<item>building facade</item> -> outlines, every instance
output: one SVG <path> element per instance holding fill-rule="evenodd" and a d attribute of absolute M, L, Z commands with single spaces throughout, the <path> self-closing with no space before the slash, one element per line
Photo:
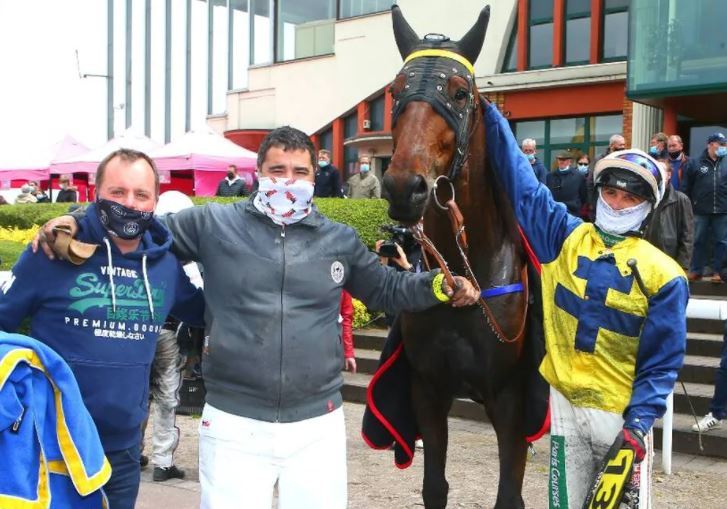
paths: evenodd
<path fill-rule="evenodd" d="M 540 159 L 552 168 L 555 154 L 564 149 L 595 156 L 604 151 L 612 134 L 623 133 L 629 146 L 647 148 L 652 134 L 659 131 L 681 135 L 691 153 L 703 150 L 707 133 L 727 124 L 727 50 L 725 30 L 719 30 L 719 0 L 491 0 L 491 17 L 484 47 L 475 66 L 476 80 L 481 92 L 497 103 L 511 123 L 518 139 L 535 138 Z M 269 22 L 276 28 L 272 63 L 249 67 L 247 89 L 227 92 L 227 113 L 207 120 L 219 131 L 240 144 L 253 149 L 268 129 L 289 123 L 314 135 L 315 143 L 332 151 L 334 163 L 348 178 L 360 153 L 372 156 L 377 174 L 386 170 L 391 153 L 390 97 L 386 88 L 402 64 L 394 41 L 389 8 L 376 2 L 344 2 L 340 0 L 308 0 L 309 13 L 319 12 L 322 4 L 328 5 L 327 19 L 302 18 L 286 8 L 294 2 L 272 0 L 273 12 L 282 14 L 283 20 Z M 421 36 L 430 32 L 443 33 L 456 40 L 466 32 L 484 4 L 479 0 L 462 0 L 455 3 L 438 0 L 402 0 L 398 2 L 410 24 Z M 342 5 L 366 4 L 368 8 L 354 13 L 343 9 Z M 307 37 L 311 30 L 316 33 L 313 45 Z"/>

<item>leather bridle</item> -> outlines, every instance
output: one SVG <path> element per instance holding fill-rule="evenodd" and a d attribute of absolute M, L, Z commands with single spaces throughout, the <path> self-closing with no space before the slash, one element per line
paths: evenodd
<path fill-rule="evenodd" d="M 528 306 L 528 283 L 527 264 L 523 265 L 521 272 L 521 289 L 524 293 L 525 307 L 522 322 L 514 337 L 508 338 L 503 332 L 494 314 L 485 300 L 485 295 L 476 279 L 468 258 L 468 245 L 463 216 L 455 200 L 454 183 L 468 157 L 471 137 L 476 130 L 482 115 L 477 112 L 479 105 L 483 104 L 474 81 L 474 69 L 471 63 L 457 53 L 448 50 L 431 48 L 415 51 L 406 58 L 402 72 L 406 76 L 403 88 L 396 96 L 392 112 L 393 127 L 409 102 L 416 101 L 427 102 L 446 122 L 455 133 L 456 145 L 453 158 L 446 176 L 441 175 L 435 179 L 432 191 L 434 204 L 448 213 L 457 247 L 462 259 L 466 277 L 480 294 L 478 303 L 491 329 L 500 342 L 509 343 L 519 341 L 524 336 Z M 427 254 L 437 262 L 451 288 L 456 288 L 456 282 L 444 258 L 424 232 L 422 219 L 410 229 L 424 251 L 424 259 L 427 269 L 431 270 Z M 448 94 L 448 80 L 455 75 L 463 77 L 470 84 L 465 103 L 461 108 Z M 448 183 L 451 191 L 451 197 L 442 204 L 436 193 L 441 180 Z M 520 290 L 515 289 L 495 293 L 499 295 Z M 510 285 L 506 288 L 512 288 L 518 285 Z"/>

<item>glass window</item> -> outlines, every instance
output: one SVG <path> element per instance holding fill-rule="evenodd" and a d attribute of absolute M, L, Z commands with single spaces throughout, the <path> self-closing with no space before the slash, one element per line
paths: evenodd
<path fill-rule="evenodd" d="M 591 118 L 591 126 L 590 133 L 591 141 L 595 143 L 604 143 L 608 144 L 609 138 L 614 134 L 620 134 L 623 130 L 623 115 L 610 115 L 608 116 L 599 116 Z"/>
<path fill-rule="evenodd" d="M 358 159 L 358 149 L 351 146 L 344 146 L 344 167 L 342 170 L 345 178 L 349 177 L 355 169 L 356 163 Z M 350 139 L 357 135 L 358 129 L 358 115 L 356 110 L 353 113 L 344 118 L 344 140 Z"/>
<path fill-rule="evenodd" d="M 537 68 L 548 67 L 552 65 L 553 57 L 553 23 L 547 23 L 530 27 L 530 41 L 529 68 Z"/>
<path fill-rule="evenodd" d="M 334 35 L 334 29 L 336 14 L 336 0 L 310 0 L 303 2 L 296 0 L 277 0 L 277 30 L 276 61 L 283 61 L 333 53 Z"/>
<path fill-rule="evenodd" d="M 380 131 L 384 130 L 385 104 L 385 98 L 383 94 L 369 103 L 370 112 L 371 130 L 374 131 Z"/>
<path fill-rule="evenodd" d="M 502 72 L 512 72 L 517 70 L 517 54 L 518 40 L 517 36 L 518 28 L 518 21 L 516 17 L 512 28 L 503 64 Z"/>
<path fill-rule="evenodd" d="M 722 14 L 725 6 L 724 0 L 701 0 L 697 2 L 670 2 L 663 0 L 634 0 L 630 13 L 628 80 L 628 92 L 630 97 L 643 97 L 702 94 L 711 92 L 722 93 L 727 89 L 727 32 Z"/>
<path fill-rule="evenodd" d="M 226 110 L 226 94 L 228 82 L 228 52 L 228 13 L 227 0 L 215 0 L 212 4 L 212 18 L 210 21 L 213 27 L 212 42 L 212 113 L 224 113 Z"/>
<path fill-rule="evenodd" d="M 552 66 L 553 56 L 553 0 L 530 0 L 529 5 L 529 53 L 528 68 L 540 68 Z"/>
<path fill-rule="evenodd" d="M 521 140 L 528 138 L 534 139 L 539 146 L 545 139 L 545 129 L 546 121 L 542 120 L 537 121 L 522 121 L 516 123 L 516 134 L 519 145 L 523 141 Z"/>
<path fill-rule="evenodd" d="M 238 90 L 247 87 L 248 71 L 248 62 L 250 62 L 250 48 L 248 2 L 247 0 L 230 0 L 231 13 L 232 19 L 232 48 L 229 49 L 232 53 L 232 67 L 231 71 L 232 75 L 232 89 Z"/>
<path fill-rule="evenodd" d="M 590 15 L 591 7 L 591 0 L 567 0 L 566 7 L 566 16 Z"/>
<path fill-rule="evenodd" d="M 556 168 L 555 157 L 560 150 L 570 150 L 575 158 L 584 153 L 590 154 L 591 160 L 597 155 L 603 152 L 608 143 L 608 138 L 613 134 L 623 132 L 623 118 L 622 114 L 597 116 L 565 118 L 515 122 L 513 126 L 519 143 L 526 138 L 532 138 L 536 140 L 537 146 L 537 157 L 551 169 Z"/>
<path fill-rule="evenodd" d="M 206 122 L 208 89 L 208 6 L 206 1 L 193 1 L 191 6 L 191 85 L 190 126 L 193 128 Z"/>
<path fill-rule="evenodd" d="M 391 6 L 391 0 L 340 0 L 340 18 L 346 18 L 363 15 L 376 12 L 380 12 L 389 10 Z"/>
<path fill-rule="evenodd" d="M 250 27 L 250 36 L 253 48 L 251 56 L 251 64 L 256 65 L 270 63 L 272 62 L 272 29 L 269 8 L 269 0 L 251 0 L 251 11 L 253 14 Z"/>
<path fill-rule="evenodd" d="M 576 64 L 589 62 L 590 56 L 590 31 L 591 19 L 590 16 L 584 18 L 570 19 L 566 21 L 566 32 L 565 36 L 566 44 L 566 51 L 565 60 L 566 64 Z"/>
<path fill-rule="evenodd" d="M 628 19 L 629 21 L 628 2 L 615 0 L 612 2 L 606 1 L 604 5 L 603 32 L 602 59 L 605 61 L 622 60 L 626 59 L 628 51 Z"/>
<path fill-rule="evenodd" d="M 609 10 L 627 10 L 632 0 L 604 0 L 604 9 Z"/>
<path fill-rule="evenodd" d="M 571 118 L 550 120 L 550 144 L 565 144 L 582 143 L 584 139 L 585 129 L 585 118 Z"/>
<path fill-rule="evenodd" d="M 327 129 L 320 133 L 319 138 L 319 145 L 320 149 L 328 149 L 331 153 L 331 159 L 333 159 L 333 132 L 332 127 L 327 128 Z"/>
<path fill-rule="evenodd" d="M 530 0 L 529 4 L 530 12 L 529 11 L 531 24 L 539 21 L 548 20 L 552 21 L 553 13 L 553 0 Z"/>
<path fill-rule="evenodd" d="M 581 64 L 588 63 L 590 59 L 590 33 L 591 17 L 590 0 L 567 0 L 566 7 L 565 38 L 565 61 L 566 65 Z"/>

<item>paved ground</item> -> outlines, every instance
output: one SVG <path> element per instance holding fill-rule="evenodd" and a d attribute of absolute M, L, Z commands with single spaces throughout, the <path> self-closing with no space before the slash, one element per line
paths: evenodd
<path fill-rule="evenodd" d="M 419 450 L 411 467 L 402 471 L 394 467 L 392 453 L 371 450 L 360 439 L 360 427 L 363 405 L 345 403 L 344 410 L 347 417 L 348 449 L 349 507 L 353 509 L 379 509 L 423 507 L 420 495 L 422 472 L 422 458 Z M 497 489 L 497 453 L 494 432 L 490 425 L 459 419 L 450 419 L 450 447 L 447 471 L 450 485 L 449 508 L 477 508 L 492 507 Z M 727 486 L 727 461 L 678 454 L 673 457 L 673 475 L 667 476 L 661 472 L 661 459 L 657 453 L 655 465 L 653 505 L 655 509 L 679 509 L 697 507 L 701 509 L 720 509 L 727 506 L 724 499 Z M 196 433 L 198 418 L 179 416 L 178 421 L 182 435 L 175 462 L 189 473 L 187 480 L 155 483 L 151 480 L 151 468 L 145 469 L 137 509 L 149 509 L 163 507 L 178 509 L 199 508 L 199 489 L 197 469 L 197 444 Z M 523 496 L 529 508 L 546 509 L 548 505 L 545 497 L 547 482 L 547 438 L 536 444 L 536 457 L 529 459 L 523 491 Z"/>

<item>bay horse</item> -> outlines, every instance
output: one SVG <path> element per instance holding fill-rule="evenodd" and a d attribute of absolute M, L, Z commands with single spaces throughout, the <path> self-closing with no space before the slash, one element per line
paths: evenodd
<path fill-rule="evenodd" d="M 440 306 L 421 313 L 402 313 L 398 321 L 411 371 L 412 404 L 424 445 L 424 474 L 422 495 L 426 508 L 446 508 L 449 487 L 445 474 L 448 437 L 447 416 L 455 398 L 464 395 L 481 402 L 497 434 L 499 457 L 499 483 L 495 508 L 524 508 L 521 492 L 527 453 L 524 425 L 526 378 L 523 356 L 528 295 L 526 290 L 506 294 L 496 290 L 527 282 L 526 260 L 514 213 L 487 164 L 482 105 L 472 69 L 483 44 L 489 18 L 489 5 L 483 9 L 474 25 L 461 40 L 455 42 L 440 34 L 430 34 L 421 40 L 407 22 L 398 6 L 392 6 L 393 31 L 404 65 L 389 88 L 393 98 L 392 118 L 393 154 L 383 180 L 390 218 L 407 226 L 422 225 L 424 235 L 432 241 L 452 272 L 471 277 L 483 291 L 494 288 L 493 296 L 481 299 L 480 305 L 462 309 Z M 456 203 L 466 226 L 467 245 L 462 256 L 455 240 L 456 230 L 446 209 Z"/>

